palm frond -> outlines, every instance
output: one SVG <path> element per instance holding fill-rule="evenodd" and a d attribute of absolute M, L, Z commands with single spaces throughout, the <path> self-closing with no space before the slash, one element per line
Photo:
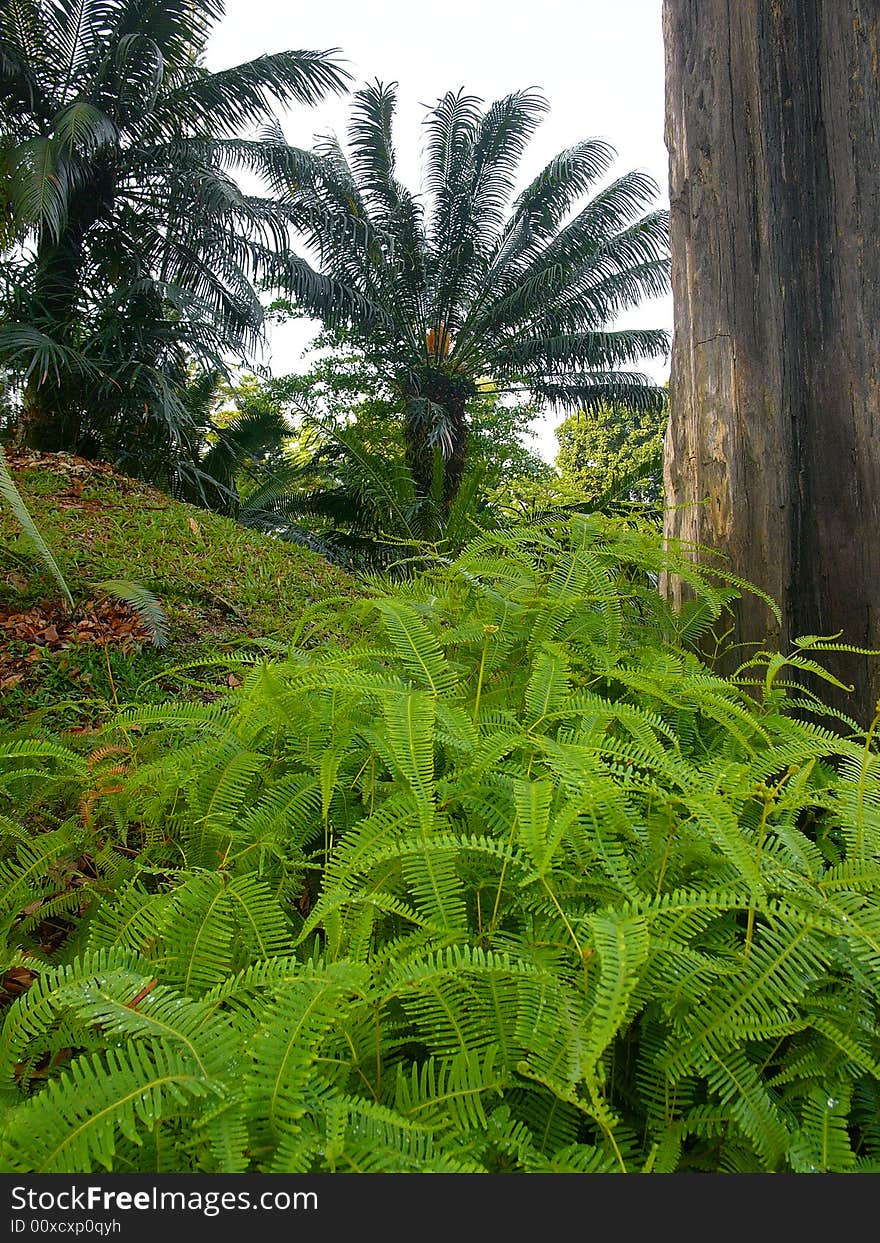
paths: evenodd
<path fill-rule="evenodd" d="M 163 647 L 167 642 L 169 631 L 169 620 L 166 612 L 155 594 L 140 584 L 128 580 L 112 579 L 93 584 L 99 593 L 121 600 L 135 611 L 144 626 L 150 632 L 154 647 Z"/>

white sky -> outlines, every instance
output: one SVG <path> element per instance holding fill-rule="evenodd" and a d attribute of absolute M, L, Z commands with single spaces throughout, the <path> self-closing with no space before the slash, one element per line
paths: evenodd
<path fill-rule="evenodd" d="M 538 5 L 509 0 L 440 0 L 434 3 L 408 3 L 403 0 L 314 0 L 310 6 L 279 0 L 227 0 L 226 16 L 216 28 L 207 56 L 210 68 L 220 68 L 276 50 L 339 47 L 356 86 L 374 78 L 399 84 L 396 138 L 399 176 L 417 189 L 423 109 L 448 90 L 462 87 L 488 101 L 529 85 L 541 88 L 551 107 L 522 161 L 522 180 L 525 185 L 555 153 L 586 137 L 601 136 L 611 141 L 619 153 L 612 177 L 637 167 L 650 173 L 662 188 L 657 205 L 667 205 L 667 155 L 663 140 L 663 48 L 660 0 L 548 0 Z M 309 147 L 315 134 L 345 130 L 349 108 L 344 97 L 334 97 L 313 109 L 293 108 L 281 117 L 289 142 Z M 299 370 L 301 353 L 308 336 L 302 325 L 292 324 L 273 331 L 271 365 L 275 375 Z M 671 298 L 645 302 L 620 320 L 621 325 L 672 328 Z M 554 420 L 537 430 L 536 446 L 549 460 L 555 456 Z M 661 362 L 645 367 L 659 380 L 667 379 L 668 365 Z"/>

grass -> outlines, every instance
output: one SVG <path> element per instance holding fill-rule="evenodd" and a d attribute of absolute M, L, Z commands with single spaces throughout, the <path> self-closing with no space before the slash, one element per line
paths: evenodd
<path fill-rule="evenodd" d="M 131 579 L 157 594 L 171 621 L 168 646 L 159 652 L 147 645 L 75 643 L 57 652 L 42 644 L 6 643 L 3 660 L 23 671 L 21 680 L 0 694 L 0 716 L 13 723 L 47 724 L 55 728 L 92 724 L 123 702 L 160 700 L 184 686 L 205 695 L 211 685 L 195 671 L 175 676 L 173 668 L 262 638 L 284 643 L 296 634 L 309 605 L 332 595 L 357 595 L 355 581 L 314 553 L 244 529 L 228 519 L 176 501 L 142 483 L 117 474 L 107 466 L 64 455 L 12 455 L 11 465 L 17 484 L 37 524 L 57 558 L 79 608 L 94 595 L 94 584 L 109 579 Z M 0 608 L 5 614 L 22 613 L 38 605 L 64 610 L 56 584 L 33 560 L 22 561 L 17 524 L 10 511 L 0 510 Z M 309 633 L 318 640 L 334 637 L 322 629 L 320 609 L 309 620 Z"/>

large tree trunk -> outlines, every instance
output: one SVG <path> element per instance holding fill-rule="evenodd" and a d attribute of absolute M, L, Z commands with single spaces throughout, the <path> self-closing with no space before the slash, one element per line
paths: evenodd
<path fill-rule="evenodd" d="M 876 0 L 664 0 L 675 329 L 665 470 L 668 505 L 667 534 L 724 551 L 729 568 L 766 590 L 783 608 L 781 628 L 758 599 L 746 596 L 735 609 L 736 641 L 789 643 L 796 635 L 842 633 L 847 643 L 880 648 L 880 91 L 880 9 Z M 880 690 L 880 659 L 850 655 L 831 658 L 836 674 L 856 687 L 853 695 L 836 697 L 837 704 L 863 720 L 871 719 Z"/>

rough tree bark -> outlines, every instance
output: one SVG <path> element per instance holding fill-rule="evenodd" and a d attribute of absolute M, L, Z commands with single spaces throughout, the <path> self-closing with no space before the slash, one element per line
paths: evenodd
<path fill-rule="evenodd" d="M 735 608 L 736 639 L 742 643 L 771 639 L 786 645 L 795 635 L 842 633 L 848 643 L 880 648 L 880 68 L 880 5 L 877 0 L 664 0 L 667 83 L 666 139 L 669 153 L 675 323 L 665 473 L 668 504 L 667 534 L 725 551 L 730 569 L 764 588 L 783 608 L 780 628 L 760 601 L 746 596 Z M 833 670 L 856 691 L 835 701 L 861 720 L 871 720 L 880 690 L 880 660 L 849 655 L 833 659 Z"/>

